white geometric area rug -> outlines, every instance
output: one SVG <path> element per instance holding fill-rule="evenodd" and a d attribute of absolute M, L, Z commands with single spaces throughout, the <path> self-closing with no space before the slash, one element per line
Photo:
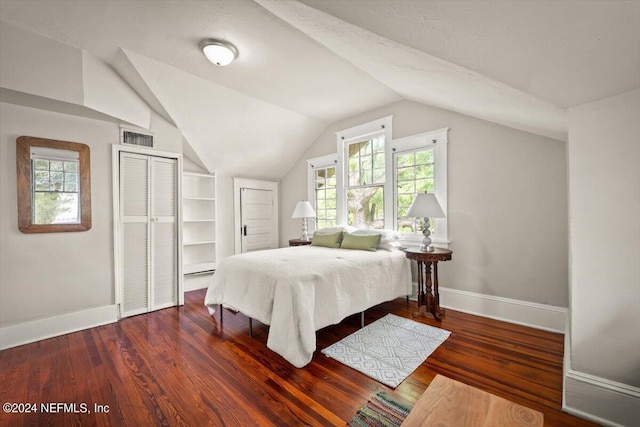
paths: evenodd
<path fill-rule="evenodd" d="M 386 385 L 395 388 L 419 366 L 442 343 L 448 338 L 451 332 L 390 314 L 370 324 L 323 350 L 322 353 Z"/>

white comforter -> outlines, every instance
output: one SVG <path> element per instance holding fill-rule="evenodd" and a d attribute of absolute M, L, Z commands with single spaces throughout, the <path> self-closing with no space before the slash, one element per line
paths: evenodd
<path fill-rule="evenodd" d="M 410 262 L 400 250 L 379 250 L 375 252 L 307 246 L 298 246 L 236 255 L 223 259 L 216 271 L 205 298 L 205 304 L 212 312 L 221 303 L 265 324 L 270 325 L 267 346 L 297 367 L 302 367 L 310 362 L 316 347 L 315 331 L 332 324 L 336 324 L 346 317 L 383 302 L 411 294 Z"/>

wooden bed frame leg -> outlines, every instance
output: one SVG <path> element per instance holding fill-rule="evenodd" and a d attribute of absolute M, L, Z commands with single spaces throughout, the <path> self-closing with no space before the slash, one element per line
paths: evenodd
<path fill-rule="evenodd" d="M 223 320 L 223 308 L 222 304 L 219 304 L 219 308 L 220 322 L 224 321 Z"/>
<path fill-rule="evenodd" d="M 249 333 L 251 339 L 253 337 L 252 326 L 252 318 L 249 318 Z"/>
<path fill-rule="evenodd" d="M 361 313 L 361 327 L 362 329 L 365 325 L 364 311 L 362 312 Z"/>

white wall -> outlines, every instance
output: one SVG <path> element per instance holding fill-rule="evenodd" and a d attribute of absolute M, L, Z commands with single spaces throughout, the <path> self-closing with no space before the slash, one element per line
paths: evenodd
<path fill-rule="evenodd" d="M 399 138 L 449 126 L 449 159 L 448 196 L 450 247 L 454 252 L 453 259 L 439 269 L 441 286 L 476 293 L 562 307 L 568 305 L 567 286 L 567 200 L 565 143 L 520 131 L 444 110 L 408 101 L 401 101 L 331 125 L 321 135 L 294 165 L 281 182 L 281 203 L 280 244 L 286 246 L 288 239 L 300 235 L 300 221 L 289 219 L 296 202 L 307 198 L 306 159 L 335 152 L 337 131 L 393 114 L 393 138 Z"/>
<path fill-rule="evenodd" d="M 0 213 L 0 348 L 116 319 L 114 305 L 111 164 L 111 145 L 119 142 L 119 123 L 135 124 L 154 133 L 156 149 L 181 153 L 182 133 L 150 109 L 132 89 L 109 67 L 84 52 L 2 22 L 0 61 L 0 177 Z M 91 149 L 92 229 L 86 232 L 63 233 L 21 234 L 17 228 L 15 139 L 23 135 L 85 143 Z"/>
<path fill-rule="evenodd" d="M 114 124 L 28 108 L 0 102 L 0 152 L 2 181 L 0 185 L 1 214 L 0 225 L 0 326 L 5 326 L 27 320 L 114 303 L 113 280 L 113 257 L 111 199 L 111 143 L 117 141 L 118 129 Z M 16 171 L 16 138 L 22 135 L 84 143 L 90 146 L 92 204 L 92 228 L 87 232 L 27 234 L 19 232 L 17 226 Z"/>
<path fill-rule="evenodd" d="M 621 423 L 640 419 L 640 409 L 631 410 L 623 405 L 617 407 L 609 401 L 607 408 L 586 398 L 579 384 L 574 384 L 576 375 L 586 374 L 606 389 L 613 382 L 629 386 L 636 395 L 635 408 L 640 408 L 640 301 L 640 88 L 633 91 L 592 103 L 569 109 L 569 176 L 571 273 L 570 286 L 570 347 L 568 356 L 570 381 L 566 397 L 568 406 Z M 594 397 L 598 392 L 584 391 Z"/>
<path fill-rule="evenodd" d="M 114 304 L 111 145 L 118 142 L 119 129 L 117 124 L 0 102 L 0 242 L 0 327 L 14 326 L 22 322 Z M 22 234 L 17 228 L 16 138 L 22 135 L 85 143 L 90 147 L 92 206 L 92 228 L 85 232 Z M 157 149 L 173 151 L 181 145 L 182 136 L 175 128 L 159 126 L 163 119 L 155 117 L 156 126 L 151 129 L 157 133 Z"/>

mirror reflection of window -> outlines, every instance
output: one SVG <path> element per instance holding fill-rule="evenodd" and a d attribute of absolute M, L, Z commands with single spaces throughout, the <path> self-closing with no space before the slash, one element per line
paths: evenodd
<path fill-rule="evenodd" d="M 87 144 L 26 136 L 21 136 L 16 139 L 18 214 L 18 229 L 24 233 L 44 233 L 86 231 L 91 228 L 90 148 Z"/>
<path fill-rule="evenodd" d="M 33 202 L 33 224 L 79 224 L 81 219 L 79 175 L 79 153 L 75 151 L 38 147 L 32 147 L 31 151 Z"/>

